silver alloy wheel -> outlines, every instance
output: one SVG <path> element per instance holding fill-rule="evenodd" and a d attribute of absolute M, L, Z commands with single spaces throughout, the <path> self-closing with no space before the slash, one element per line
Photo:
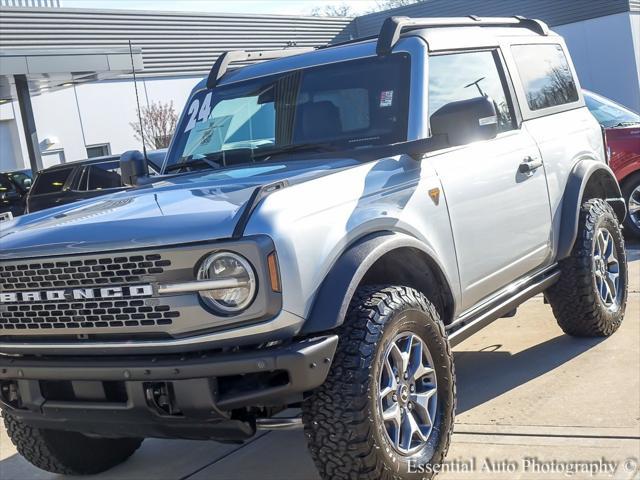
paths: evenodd
<path fill-rule="evenodd" d="M 605 228 L 600 228 L 597 233 L 593 256 L 595 280 L 597 289 L 601 299 L 607 308 L 616 308 L 618 300 L 620 273 L 620 268 L 617 250 L 614 239 L 610 232 Z"/>
<path fill-rule="evenodd" d="M 629 217 L 634 224 L 640 229 L 640 185 L 637 185 L 631 193 L 629 197 L 628 206 Z"/>
<path fill-rule="evenodd" d="M 437 408 L 437 381 L 432 358 L 423 340 L 414 333 L 404 332 L 397 335 L 385 350 L 384 363 L 379 376 L 379 385 L 378 406 L 388 440 L 400 454 L 408 455 L 420 449 L 427 441 L 432 431 Z"/>

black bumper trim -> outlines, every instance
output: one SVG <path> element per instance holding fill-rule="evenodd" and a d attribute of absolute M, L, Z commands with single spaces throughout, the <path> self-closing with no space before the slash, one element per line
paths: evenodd
<path fill-rule="evenodd" d="M 0 380 L 5 379 L 24 380 L 28 379 L 37 380 L 138 381 L 171 380 L 234 375 L 281 370 L 289 371 L 294 382 L 301 386 L 308 384 L 314 388 L 324 381 L 337 346 L 338 338 L 335 334 L 296 342 L 286 346 L 239 353 L 205 355 L 195 358 L 166 359 L 161 356 L 154 356 L 98 359 L 82 357 L 15 357 L 0 355 Z M 316 384 L 316 379 L 321 381 Z"/>
<path fill-rule="evenodd" d="M 326 380 L 338 343 L 338 336 L 332 335 L 298 341 L 285 346 L 272 347 L 249 352 L 201 355 L 196 357 L 155 356 L 117 358 L 75 357 L 11 357 L 0 354 L 0 386 L 14 383 L 20 392 L 21 404 L 12 404 L 0 395 L 0 406 L 22 421 L 39 427 L 77 431 L 102 435 L 122 435 L 128 433 L 143 437 L 238 439 L 248 437 L 256 430 L 249 418 L 239 422 L 229 413 L 235 409 L 252 406 L 283 406 L 302 398 L 301 394 L 320 386 Z M 42 389 L 42 381 L 62 381 L 77 382 L 74 387 L 82 387 L 81 383 L 120 382 L 128 392 L 126 402 L 47 399 Z M 165 416 L 151 405 L 145 392 L 149 385 L 165 382 L 172 385 L 177 409 L 181 412 L 180 417 Z M 275 385 L 253 384 L 251 374 L 286 372 L 286 382 Z M 242 383 L 242 389 L 225 392 L 219 387 L 226 376 Z M 249 375 L 246 380 L 239 375 Z"/>

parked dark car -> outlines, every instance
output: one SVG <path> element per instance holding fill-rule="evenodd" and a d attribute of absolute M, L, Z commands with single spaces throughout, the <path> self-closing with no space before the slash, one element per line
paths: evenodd
<path fill-rule="evenodd" d="M 123 183 L 120 174 L 119 155 L 96 158 L 53 166 L 38 172 L 34 180 L 33 185 L 26 198 L 26 214 L 57 206 L 118 191 L 127 188 Z M 147 152 L 151 173 L 159 170 L 166 154 L 166 149 Z"/>
<path fill-rule="evenodd" d="M 25 198 L 31 186 L 31 170 L 20 170 L 22 171 L 6 172 L 0 173 L 0 221 L 5 221 L 23 214 L 25 209 Z"/>
<path fill-rule="evenodd" d="M 8 220 L 23 214 L 25 205 L 25 198 L 28 191 L 28 187 L 23 187 L 24 183 L 15 179 L 12 173 L 0 173 L 0 222 Z"/>
<path fill-rule="evenodd" d="M 607 98 L 589 91 L 584 91 L 586 105 L 604 129 L 607 148 L 609 153 L 610 165 L 615 174 L 627 203 L 628 215 L 625 221 L 626 230 L 636 238 L 640 238 L 640 115 L 617 103 Z"/>

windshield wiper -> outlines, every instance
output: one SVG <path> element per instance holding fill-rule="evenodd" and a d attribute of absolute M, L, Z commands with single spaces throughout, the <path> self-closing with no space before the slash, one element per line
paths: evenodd
<path fill-rule="evenodd" d="M 205 157 L 193 158 L 186 157 L 184 161 L 167 167 L 166 171 L 180 170 L 184 168 L 192 167 L 198 165 L 206 165 L 213 169 L 217 169 L 221 168 L 219 164 Z"/>
<path fill-rule="evenodd" d="M 260 149 L 253 150 L 253 157 L 270 157 L 284 154 L 300 152 L 324 152 L 336 150 L 334 145 L 327 143 L 302 143 L 298 144 L 292 144 L 279 147 Z"/>
<path fill-rule="evenodd" d="M 624 122 L 619 122 L 619 123 L 613 126 L 613 128 L 631 126 L 640 124 L 640 121 L 622 121 Z"/>
<path fill-rule="evenodd" d="M 245 148 L 233 149 L 209 153 L 197 158 L 193 158 L 188 156 L 181 162 L 169 166 L 164 170 L 167 172 L 177 170 L 181 170 L 182 168 L 205 164 L 212 168 L 217 169 L 224 167 L 217 162 L 212 160 L 212 158 L 223 159 L 225 155 L 237 155 L 241 152 L 246 153 L 247 159 L 252 161 L 246 163 L 251 163 L 258 158 L 267 160 L 271 157 L 289 153 L 310 151 L 311 152 L 324 152 L 336 150 L 335 146 L 327 143 L 302 143 L 298 144 L 292 144 L 279 147 L 254 148 L 256 149 Z"/>

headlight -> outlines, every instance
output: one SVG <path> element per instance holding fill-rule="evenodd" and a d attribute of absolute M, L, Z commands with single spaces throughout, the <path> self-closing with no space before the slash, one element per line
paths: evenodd
<path fill-rule="evenodd" d="M 255 275 L 252 267 L 246 259 L 237 254 L 223 251 L 212 254 L 205 259 L 199 269 L 197 276 L 198 280 L 208 280 L 237 281 L 234 287 L 199 292 L 202 299 L 213 308 L 226 313 L 237 313 L 248 307 L 254 299 L 257 288 Z"/>

